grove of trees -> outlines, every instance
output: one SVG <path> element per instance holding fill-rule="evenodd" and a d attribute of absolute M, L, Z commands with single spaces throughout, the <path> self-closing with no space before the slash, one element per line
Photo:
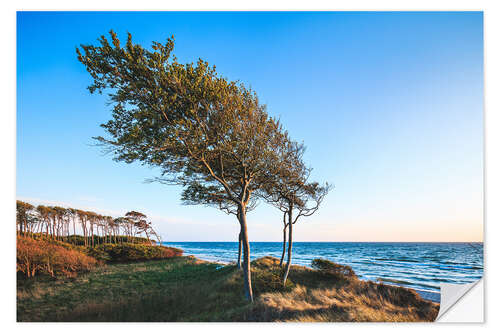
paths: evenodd
<path fill-rule="evenodd" d="M 81 210 L 72 208 L 66 208 L 55 206 L 47 206 L 41 205 L 35 206 L 17 199 L 16 205 L 17 211 L 17 232 L 22 235 L 30 237 L 41 234 L 48 238 L 59 240 L 68 240 L 71 235 L 77 235 L 77 227 L 79 233 L 83 234 L 84 245 L 94 247 L 98 242 L 111 243 L 116 243 L 126 241 L 131 241 L 135 237 L 141 237 L 145 236 L 151 243 L 153 235 L 157 241 L 161 242 L 160 237 L 155 231 L 145 215 L 141 213 L 133 211 L 126 213 L 124 217 L 115 218 L 98 214 L 94 212 Z"/>
<path fill-rule="evenodd" d="M 304 146 L 293 141 L 278 120 L 268 115 L 265 105 L 261 104 L 255 92 L 239 82 L 231 81 L 218 74 L 215 67 L 200 59 L 195 63 L 181 64 L 172 53 L 175 39 L 169 37 L 165 43 L 153 42 L 150 50 L 133 43 L 131 33 L 123 46 L 115 33 L 110 31 L 110 41 L 104 36 L 100 37 L 97 45 L 81 45 L 77 50 L 78 60 L 83 64 L 93 80 L 88 88 L 91 93 L 108 93 L 112 109 L 112 119 L 101 125 L 107 133 L 105 137 L 97 137 L 98 142 L 109 152 L 113 154 L 114 160 L 128 163 L 137 162 L 159 168 L 161 174 L 154 180 L 166 184 L 183 186 L 182 201 L 187 204 L 212 206 L 235 216 L 240 228 L 237 236 L 239 245 L 238 266 L 242 253 L 243 261 L 244 291 L 248 300 L 253 301 L 250 265 L 250 245 L 248 235 L 247 212 L 254 209 L 259 199 L 263 199 L 280 209 L 284 215 L 285 242 L 288 228 L 288 258 L 284 282 L 291 262 L 293 226 L 301 216 L 311 216 L 317 209 L 330 188 L 329 184 L 323 185 L 309 181 L 310 170 L 302 160 Z M 95 223 L 94 219 L 83 217 L 85 223 Z"/>

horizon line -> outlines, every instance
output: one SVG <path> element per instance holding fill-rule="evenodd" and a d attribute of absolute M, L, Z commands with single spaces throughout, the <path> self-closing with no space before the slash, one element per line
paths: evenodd
<path fill-rule="evenodd" d="M 484 241 L 295 241 L 292 243 L 484 243 Z M 187 243 L 191 242 L 202 243 L 239 243 L 236 241 L 163 241 L 160 243 Z M 282 243 L 282 241 L 249 241 L 249 243 Z"/>

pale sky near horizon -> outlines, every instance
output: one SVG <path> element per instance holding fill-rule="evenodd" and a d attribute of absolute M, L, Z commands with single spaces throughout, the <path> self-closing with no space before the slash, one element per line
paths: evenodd
<path fill-rule="evenodd" d="M 113 28 L 122 39 L 131 31 L 135 41 L 147 47 L 154 41 L 165 41 L 172 33 L 177 41 L 174 52 L 181 62 L 194 61 L 199 57 L 217 66 L 218 71 L 230 79 L 242 81 L 255 90 L 271 115 L 279 117 L 291 136 L 307 145 L 306 161 L 314 169 L 312 177 L 321 182 L 327 181 L 336 185 L 317 214 L 298 222 L 294 238 L 300 241 L 483 241 L 483 16 L 481 12 L 392 13 L 300 13 L 232 13 L 120 12 L 84 13 L 18 12 L 17 20 L 17 198 L 34 203 L 59 204 L 118 216 L 131 209 L 147 213 L 166 241 L 236 241 L 238 232 L 237 220 L 213 208 L 181 205 L 179 187 L 143 183 L 145 179 L 158 175 L 158 170 L 135 164 L 116 163 L 94 146 L 91 137 L 104 134 L 99 125 L 111 117 L 105 96 L 90 95 L 86 88 L 92 80 L 76 59 L 75 46 L 97 42 L 97 38 Z M 281 213 L 263 203 L 248 216 L 250 241 L 279 241 L 281 237 Z"/>

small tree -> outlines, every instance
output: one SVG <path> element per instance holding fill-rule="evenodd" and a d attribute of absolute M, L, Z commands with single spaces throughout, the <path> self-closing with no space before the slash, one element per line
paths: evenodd
<path fill-rule="evenodd" d="M 81 210 L 78 209 L 75 211 L 76 217 L 77 215 L 80 222 L 83 234 L 84 240 L 84 246 L 88 246 L 88 238 L 87 240 L 88 232 L 87 228 L 88 222 L 88 212 Z"/>
<path fill-rule="evenodd" d="M 149 235 L 151 227 L 150 223 L 146 220 L 147 216 L 144 214 L 139 212 L 133 211 L 129 211 L 131 212 L 127 212 L 125 216 L 131 220 L 132 224 L 132 226 L 136 228 L 136 233 L 139 234 L 145 233 L 146 237 L 150 243 L 151 241 Z"/>
<path fill-rule="evenodd" d="M 133 43 L 130 33 L 124 48 L 115 33 L 111 31 L 111 44 L 103 35 L 99 40 L 99 46 L 83 45 L 77 50 L 78 58 L 93 78 L 93 83 L 88 87 L 91 93 L 109 90 L 113 109 L 113 119 L 102 125 L 109 136 L 96 138 L 114 155 L 115 160 L 130 163 L 136 161 L 160 168 L 162 173 L 156 180 L 169 184 L 180 185 L 187 187 L 200 185 L 206 188 L 216 187 L 224 190 L 219 198 L 237 208 L 243 252 L 244 287 L 246 298 L 253 302 L 250 267 L 250 247 L 248 237 L 246 214 L 253 193 L 269 181 L 267 169 L 272 169 L 277 161 L 274 148 L 281 138 L 281 128 L 278 122 L 269 117 L 253 92 L 237 82 L 229 81 L 217 74 L 216 69 L 200 59 L 197 63 L 180 64 L 172 53 L 174 42 L 172 37 L 164 44 L 154 42 L 151 51 Z"/>
<path fill-rule="evenodd" d="M 33 214 L 34 208 L 34 206 L 28 203 L 18 200 L 16 202 L 16 219 L 20 234 L 24 234 L 28 229 L 28 227 L 30 219 L 30 215 Z"/>
<path fill-rule="evenodd" d="M 303 163 L 303 154 L 305 150 L 305 146 L 288 139 L 280 145 L 279 154 L 281 162 L 279 168 L 275 170 L 274 177 L 274 181 L 266 185 L 260 193 L 265 199 L 269 203 L 279 209 L 283 214 L 283 241 L 282 254 L 280 262 L 281 267 L 284 260 L 288 228 L 288 258 L 283 278 L 284 285 L 287 279 L 291 263 L 293 242 L 293 225 L 297 222 L 300 217 L 313 215 L 318 209 L 321 203 L 331 188 L 327 182 L 323 187 L 316 182 L 307 182 L 312 170 Z"/>
<path fill-rule="evenodd" d="M 51 228 L 51 208 L 46 206 L 40 205 L 39 204 L 36 208 L 41 220 L 40 227 L 40 231 L 43 231 L 43 227 L 45 224 L 45 234 L 47 238 L 48 238 L 50 234 L 49 231 Z"/>

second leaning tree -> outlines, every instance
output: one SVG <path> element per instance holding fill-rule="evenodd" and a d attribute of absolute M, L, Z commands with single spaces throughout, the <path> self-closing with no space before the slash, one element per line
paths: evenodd
<path fill-rule="evenodd" d="M 115 33 L 110 31 L 111 41 L 102 35 L 98 45 L 82 45 L 77 49 L 78 59 L 94 79 L 89 88 L 90 93 L 108 91 L 112 108 L 112 119 L 102 125 L 108 136 L 96 138 L 113 154 L 115 161 L 136 162 L 161 168 L 161 176 L 156 179 L 164 183 L 185 186 L 183 198 L 186 202 L 215 205 L 224 210 L 234 212 L 240 225 L 240 236 L 243 252 L 244 291 L 248 300 L 253 301 L 250 267 L 250 250 L 247 228 L 246 214 L 253 201 L 253 194 L 271 182 L 279 166 L 280 159 L 276 152 L 286 136 L 278 121 L 268 116 L 264 106 L 260 104 L 256 94 L 241 84 L 226 79 L 218 74 L 215 69 L 200 59 L 197 63 L 180 64 L 172 53 L 175 41 L 170 37 L 165 44 L 154 42 L 151 51 L 133 43 L 130 33 L 123 47 Z"/>

